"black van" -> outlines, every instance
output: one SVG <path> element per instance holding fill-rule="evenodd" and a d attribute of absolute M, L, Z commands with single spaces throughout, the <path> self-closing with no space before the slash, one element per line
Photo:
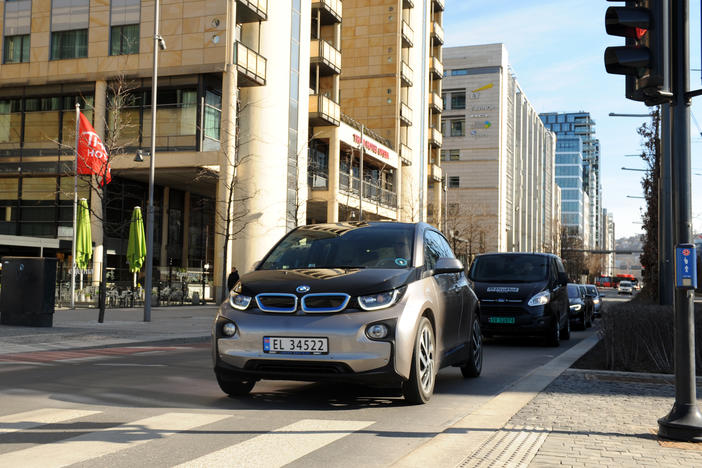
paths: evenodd
<path fill-rule="evenodd" d="M 531 253 L 491 253 L 479 255 L 475 258 L 470 268 L 469 277 L 473 284 L 473 289 L 480 302 L 480 325 L 484 336 L 489 337 L 495 335 L 531 335 L 543 337 L 550 346 L 559 346 L 561 339 L 570 339 L 569 304 L 567 290 L 568 278 L 560 258 L 554 254 Z"/>

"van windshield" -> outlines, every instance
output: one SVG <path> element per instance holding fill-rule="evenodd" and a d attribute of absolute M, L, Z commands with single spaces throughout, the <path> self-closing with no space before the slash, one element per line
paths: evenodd
<path fill-rule="evenodd" d="M 549 258 L 545 256 L 524 254 L 495 254 L 493 255 L 483 255 L 476 258 L 472 266 L 470 277 L 473 281 L 480 282 L 521 283 L 544 281 L 547 279 Z"/>

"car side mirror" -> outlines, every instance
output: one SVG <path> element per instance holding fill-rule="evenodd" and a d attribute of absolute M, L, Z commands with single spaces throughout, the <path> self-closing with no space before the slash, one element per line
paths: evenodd
<path fill-rule="evenodd" d="M 252 270 L 256 270 L 260 265 L 262 261 L 260 259 L 259 261 L 255 261 L 252 265 Z"/>
<path fill-rule="evenodd" d="M 442 257 L 437 260 L 434 270 L 434 274 L 453 273 L 458 273 L 464 271 L 464 267 L 461 261 L 455 258 Z"/>
<path fill-rule="evenodd" d="M 568 275 L 564 272 L 559 272 L 558 277 L 558 282 L 564 285 L 568 283 L 569 281 Z"/>

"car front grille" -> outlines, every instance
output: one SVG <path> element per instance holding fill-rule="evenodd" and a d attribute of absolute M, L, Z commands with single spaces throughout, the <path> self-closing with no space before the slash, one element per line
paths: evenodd
<path fill-rule="evenodd" d="M 308 294 L 303 297 L 301 302 L 302 310 L 306 313 L 332 313 L 339 312 L 345 309 L 350 299 L 350 295 L 342 293 L 317 293 L 313 294 Z"/>
<path fill-rule="evenodd" d="M 265 312 L 278 313 L 292 313 L 296 311 L 298 298 L 294 294 L 278 293 L 262 293 L 257 295 L 256 296 L 256 301 L 259 309 Z"/>
<path fill-rule="evenodd" d="M 246 370 L 268 373 L 285 374 L 348 374 L 353 372 L 349 366 L 345 363 L 325 362 L 292 361 L 282 360 L 257 360 L 251 359 L 245 366 Z"/>

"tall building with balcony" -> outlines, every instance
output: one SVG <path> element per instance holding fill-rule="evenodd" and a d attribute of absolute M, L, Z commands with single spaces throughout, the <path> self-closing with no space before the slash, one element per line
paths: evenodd
<path fill-rule="evenodd" d="M 345 0 L 341 39 L 344 65 L 340 81 L 341 94 L 340 101 L 344 114 L 374 130 L 376 135 L 386 141 L 389 148 L 397 151 L 399 163 L 392 171 L 392 187 L 398 195 L 398 218 L 407 221 L 429 221 L 441 227 L 442 189 L 442 175 L 439 156 L 442 138 L 440 131 L 442 104 L 440 97 L 443 72 L 442 57 L 443 33 L 442 22 L 445 0 Z"/>
<path fill-rule="evenodd" d="M 542 113 L 540 117 L 547 127 L 556 134 L 558 139 L 557 152 L 557 166 L 556 170 L 557 182 L 564 190 L 563 205 L 563 224 L 567 226 L 571 235 L 578 236 L 584 241 L 586 248 L 601 248 L 603 223 L 602 190 L 600 168 L 600 142 L 595 137 L 595 123 L 588 112 L 581 112 L 571 113 Z M 575 172 L 580 172 L 578 181 L 574 180 Z M 588 206 L 582 205 L 587 194 Z M 576 165 L 581 165 L 581 170 L 576 169 Z"/>
<path fill-rule="evenodd" d="M 558 240 L 557 200 L 558 192 L 554 177 L 556 136 L 544 126 L 510 69 L 507 51 L 502 43 L 472 46 L 444 48 L 443 110 L 441 126 L 444 139 L 441 152 L 442 168 L 448 179 L 447 209 L 447 230 L 465 240 L 462 245 L 468 248 L 467 256 L 484 251 L 556 252 Z"/>
<path fill-rule="evenodd" d="M 246 272 L 289 227 L 304 219 L 306 190 L 310 73 L 310 32 L 313 2 L 296 0 L 284 7 L 267 0 L 236 0 L 193 2 L 176 0 L 161 3 L 160 33 L 168 47 L 159 53 L 155 146 L 154 281 L 202 282 L 204 295 L 215 297 L 210 285 L 221 288 L 221 279 L 232 263 Z M 22 0 L 0 3 L 4 50 L 0 74 L 0 199 L 4 215 L 0 223 L 0 254 L 57 256 L 61 262 L 59 277 L 65 279 L 70 266 L 73 186 L 72 169 L 76 102 L 109 147 L 113 179 L 107 187 L 104 213 L 97 190 L 90 190 L 87 178 L 82 176 L 78 194 L 89 199 L 93 211 L 94 279 L 100 270 L 103 250 L 107 253 L 108 279 L 117 282 L 126 276 L 126 241 L 132 207 L 146 205 L 148 189 L 148 164 L 133 161 L 137 149 L 148 153 L 152 143 L 151 112 L 154 0 L 124 0 L 118 1 L 73 0 L 55 1 Z M 321 45 L 315 50 L 327 54 Z"/>

